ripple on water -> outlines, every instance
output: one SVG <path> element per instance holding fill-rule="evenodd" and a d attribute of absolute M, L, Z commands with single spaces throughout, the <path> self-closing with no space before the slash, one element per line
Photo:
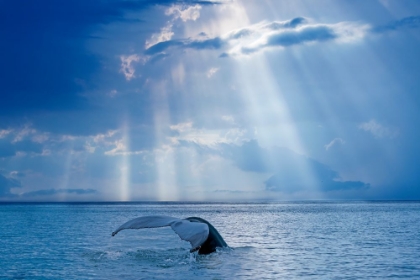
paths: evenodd
<path fill-rule="evenodd" d="M 385 278 L 397 278 L 420 279 L 420 203 L 283 203 L 279 204 L 165 204 L 44 205 L 0 205 L 0 223 L 2 227 L 0 234 L 0 278 L 13 279 L 166 279 L 319 279 L 346 278 L 350 279 Z M 209 221 L 218 229 L 231 248 L 221 249 L 210 255 L 189 254 L 190 245 L 182 240 L 169 228 L 126 231 L 114 237 L 109 236 L 120 224 L 132 218 L 145 215 L 167 215 L 179 217 L 200 216 Z"/>

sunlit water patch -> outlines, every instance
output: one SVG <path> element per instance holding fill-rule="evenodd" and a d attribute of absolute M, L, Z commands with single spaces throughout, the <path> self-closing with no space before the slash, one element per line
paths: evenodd
<path fill-rule="evenodd" d="M 365 202 L 337 203 L 333 202 L 313 203 L 235 204 L 141 203 L 109 204 L 0 204 L 0 223 L 2 227 L 0 234 L 0 278 L 13 279 L 190 279 L 198 277 L 208 279 L 332 279 L 401 278 L 420 279 L 420 202 Z M 218 229 L 229 246 L 209 255 L 190 254 L 190 244 L 182 240 L 169 228 L 126 230 L 111 238 L 112 231 L 128 220 L 143 215 L 168 215 L 181 218 L 198 216 L 208 220 Z"/>

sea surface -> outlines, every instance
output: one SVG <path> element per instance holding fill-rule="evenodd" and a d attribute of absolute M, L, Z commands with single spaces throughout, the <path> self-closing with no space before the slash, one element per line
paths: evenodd
<path fill-rule="evenodd" d="M 420 279 L 420 202 L 283 202 L 276 203 L 82 203 L 0 204 L 0 279 L 376 279 Z M 199 255 L 189 252 L 190 244 L 182 240 L 168 227 L 155 229 L 125 230 L 111 238 L 111 233 L 119 226 L 129 220 L 143 215 L 167 215 L 180 218 L 196 216 L 206 219 L 216 227 L 229 246 L 209 255 Z"/>

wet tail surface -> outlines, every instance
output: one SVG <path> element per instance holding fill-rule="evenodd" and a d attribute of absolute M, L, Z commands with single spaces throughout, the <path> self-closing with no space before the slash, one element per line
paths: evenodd
<path fill-rule="evenodd" d="M 220 234 L 212 224 L 211 224 L 207 221 L 201 218 L 197 217 L 190 217 L 185 220 L 188 220 L 192 222 L 198 222 L 205 223 L 208 225 L 209 229 L 209 235 L 207 239 L 201 246 L 201 247 L 198 252 L 200 254 L 209 254 L 216 251 L 216 247 L 226 247 L 228 246 Z"/>

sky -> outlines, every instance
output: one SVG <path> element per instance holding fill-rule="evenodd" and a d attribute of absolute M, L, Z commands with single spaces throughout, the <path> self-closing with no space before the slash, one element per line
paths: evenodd
<path fill-rule="evenodd" d="M 143 0 L 67 1 L 44 0 L 40 1 L 4 0 L 0 4 L 0 201 L 277 201 L 300 200 L 420 200 L 420 109 L 420 2 L 416 0 L 293 0 L 147 1 Z"/>

